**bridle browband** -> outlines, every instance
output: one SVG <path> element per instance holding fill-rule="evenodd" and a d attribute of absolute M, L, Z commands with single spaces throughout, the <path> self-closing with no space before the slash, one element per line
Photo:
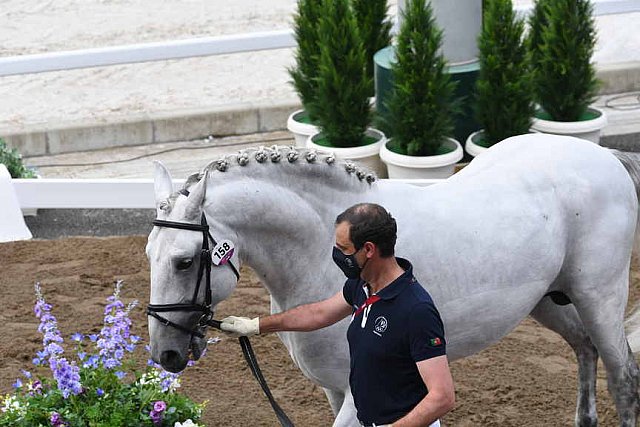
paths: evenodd
<path fill-rule="evenodd" d="M 197 224 L 177 222 L 161 220 L 157 219 L 153 221 L 153 225 L 161 227 L 178 229 L 203 232 L 203 241 L 200 253 L 200 260 L 196 287 L 190 304 L 183 303 L 171 304 L 149 304 L 147 307 L 147 314 L 157 319 L 164 325 L 173 327 L 193 336 L 203 338 L 206 336 L 199 330 L 211 326 L 219 326 L 219 322 L 213 320 L 213 311 L 211 310 L 212 298 L 212 293 L 210 283 L 210 277 L 212 262 L 209 240 L 213 243 L 214 247 L 217 243 L 209 231 L 209 227 L 207 223 L 206 217 L 203 212 L 201 219 L 201 224 Z M 184 326 L 169 320 L 157 313 L 166 312 L 172 312 L 179 311 L 187 312 L 200 311 L 202 315 L 194 329 L 190 329 Z M 205 275 L 206 286 L 205 289 L 205 300 L 204 305 L 197 303 L 199 293 L 203 275 Z M 227 262 L 239 281 L 240 276 L 238 271 L 230 259 Z"/>

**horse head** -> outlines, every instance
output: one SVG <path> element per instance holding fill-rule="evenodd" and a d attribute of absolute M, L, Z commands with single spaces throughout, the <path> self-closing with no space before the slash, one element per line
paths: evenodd
<path fill-rule="evenodd" d="M 213 223 L 208 222 L 204 213 L 203 205 L 205 200 L 208 174 L 207 170 L 187 182 L 188 191 L 174 192 L 171 176 L 166 168 L 156 161 L 154 183 L 157 218 L 148 239 L 146 254 L 150 264 L 151 276 L 151 289 L 149 311 L 149 328 L 152 358 L 168 371 L 177 372 L 185 368 L 191 356 L 198 360 L 206 346 L 205 331 L 208 322 L 212 318 L 215 305 L 229 296 L 237 284 L 238 254 L 230 247 L 219 249 L 222 254 L 217 260 L 212 258 L 217 242 L 230 242 Z"/>

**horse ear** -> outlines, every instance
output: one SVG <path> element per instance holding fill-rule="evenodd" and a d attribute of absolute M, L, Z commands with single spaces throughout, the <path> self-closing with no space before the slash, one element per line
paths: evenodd
<path fill-rule="evenodd" d="M 206 193 L 206 189 L 208 174 L 208 170 L 205 170 L 202 177 L 198 183 L 191 187 L 189 191 L 190 193 L 187 200 L 187 205 L 185 209 L 185 218 L 196 221 L 200 218 L 202 211 L 202 205 L 203 205 Z"/>
<path fill-rule="evenodd" d="M 154 161 L 154 184 L 155 200 L 156 208 L 158 208 L 161 202 L 165 201 L 173 192 L 173 185 L 171 176 L 168 170 L 162 163 L 158 161 Z"/>

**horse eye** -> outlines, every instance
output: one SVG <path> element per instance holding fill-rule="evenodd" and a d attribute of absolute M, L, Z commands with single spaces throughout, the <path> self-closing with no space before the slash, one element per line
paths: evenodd
<path fill-rule="evenodd" d="M 193 260 L 191 259 L 185 259 L 178 262 L 177 267 L 178 270 L 185 270 L 189 268 L 190 268 L 193 263 Z"/>

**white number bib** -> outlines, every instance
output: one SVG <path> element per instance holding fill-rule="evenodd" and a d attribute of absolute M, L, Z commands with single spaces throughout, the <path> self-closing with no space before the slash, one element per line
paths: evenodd
<path fill-rule="evenodd" d="M 225 264 L 233 256 L 234 250 L 234 246 L 232 242 L 228 240 L 223 240 L 216 245 L 211 252 L 212 263 L 217 266 Z"/>

